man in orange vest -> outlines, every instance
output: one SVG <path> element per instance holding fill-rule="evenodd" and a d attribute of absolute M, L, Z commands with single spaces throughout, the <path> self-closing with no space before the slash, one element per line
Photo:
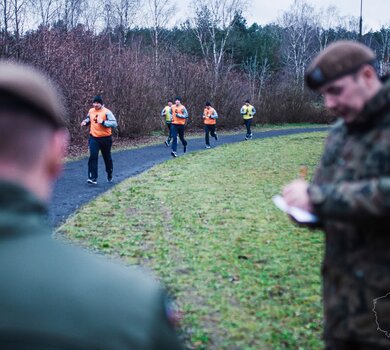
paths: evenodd
<path fill-rule="evenodd" d="M 177 138 L 178 134 L 183 146 L 183 152 L 186 153 L 187 149 L 187 142 L 184 138 L 184 134 L 186 119 L 188 118 L 188 114 L 187 110 L 184 105 L 181 104 L 181 98 L 179 95 L 175 100 L 175 105 L 172 106 L 172 149 L 171 154 L 173 157 L 177 157 Z"/>
<path fill-rule="evenodd" d="M 103 101 L 101 96 L 98 95 L 93 98 L 93 108 L 90 109 L 86 118 L 81 122 L 81 126 L 89 125 L 90 129 L 89 147 L 90 151 L 90 155 L 88 163 L 88 177 L 87 182 L 90 184 L 96 185 L 98 176 L 98 159 L 99 149 L 101 152 L 105 163 L 105 167 L 107 174 L 107 181 L 112 183 L 113 163 L 111 155 L 112 137 L 112 128 L 117 127 L 117 122 L 112 112 L 103 105 Z"/>
<path fill-rule="evenodd" d="M 212 107 L 210 102 L 206 102 L 205 107 L 203 114 L 203 119 L 205 127 L 205 148 L 209 149 L 210 147 L 209 135 L 213 136 L 217 142 L 218 138 L 218 137 L 216 133 L 216 120 L 218 117 L 216 110 Z"/>

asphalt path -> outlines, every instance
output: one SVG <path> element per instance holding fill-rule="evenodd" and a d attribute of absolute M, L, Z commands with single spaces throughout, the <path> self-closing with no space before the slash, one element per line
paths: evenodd
<path fill-rule="evenodd" d="M 128 178 L 139 174 L 158 164 L 173 158 L 170 154 L 171 149 L 162 144 L 148 146 L 127 150 L 112 153 L 114 168 L 112 184 L 107 182 L 103 159 L 99 155 L 99 167 L 98 172 L 100 176 L 97 185 L 93 185 L 87 184 L 87 166 L 88 158 L 76 161 L 67 162 L 61 177 L 58 180 L 55 185 L 52 201 L 49 210 L 49 220 L 50 224 L 56 227 L 62 223 L 72 214 L 82 206 L 119 183 Z M 253 133 L 253 139 L 261 139 L 303 133 L 326 131 L 328 127 L 318 127 L 316 128 L 300 128 L 259 132 Z M 235 143 L 244 141 L 244 134 L 226 135 L 219 135 L 219 139 L 215 142 L 211 136 L 210 139 L 212 148 L 225 144 Z M 188 153 L 194 152 L 205 149 L 204 137 L 188 140 Z M 178 139 L 178 157 L 183 156 L 182 145 Z"/>

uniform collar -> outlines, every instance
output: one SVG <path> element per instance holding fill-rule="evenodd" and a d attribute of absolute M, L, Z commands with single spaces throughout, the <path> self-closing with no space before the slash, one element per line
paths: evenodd
<path fill-rule="evenodd" d="M 382 87 L 376 95 L 368 102 L 363 111 L 362 114 L 363 119 L 370 117 L 368 116 L 379 114 L 390 107 L 390 79 L 387 79 L 384 83 L 383 87 Z"/>
<path fill-rule="evenodd" d="M 23 236 L 36 235 L 38 234 L 48 236 L 50 235 L 50 231 L 48 223 L 47 210 L 47 206 L 33 194 L 22 187 L 12 182 L 0 181 L 0 239 L 17 239 Z"/>
<path fill-rule="evenodd" d="M 362 112 L 356 121 L 347 125 L 348 130 L 351 131 L 366 130 L 376 123 L 376 121 L 382 117 L 383 112 L 390 111 L 390 79 L 386 79 L 382 87 L 374 97 L 369 101 L 367 103 Z"/>

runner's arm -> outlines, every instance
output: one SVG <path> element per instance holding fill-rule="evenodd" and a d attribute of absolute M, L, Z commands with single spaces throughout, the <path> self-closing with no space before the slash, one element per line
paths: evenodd
<path fill-rule="evenodd" d="M 213 111 L 211 115 L 210 114 L 210 118 L 214 119 L 218 119 L 218 115 L 215 109 L 213 109 Z"/>
<path fill-rule="evenodd" d="M 103 121 L 102 125 L 108 128 L 116 128 L 117 126 L 117 122 L 115 117 L 112 112 L 108 110 L 106 114 L 107 119 L 104 121 Z"/>
<path fill-rule="evenodd" d="M 86 117 L 81 123 L 82 126 L 90 124 L 90 117 L 88 114 Z"/>
<path fill-rule="evenodd" d="M 177 113 L 176 115 L 178 118 L 182 118 L 184 119 L 188 118 L 188 113 L 186 108 L 184 106 L 182 110 L 183 113 L 181 114 Z"/>

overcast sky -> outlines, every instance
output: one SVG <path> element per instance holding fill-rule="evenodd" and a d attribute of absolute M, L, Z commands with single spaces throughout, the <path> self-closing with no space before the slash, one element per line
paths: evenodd
<path fill-rule="evenodd" d="M 249 7 L 244 16 L 247 20 L 248 24 L 250 25 L 254 22 L 263 25 L 273 22 L 275 22 L 282 12 L 288 9 L 293 2 L 293 0 L 248 0 Z M 363 32 L 369 31 L 371 28 L 374 30 L 380 29 L 381 25 L 390 26 L 390 0 L 363 0 Z M 338 8 L 340 16 L 349 16 L 360 17 L 360 6 L 361 0 L 308 0 L 307 2 L 311 4 L 318 10 L 322 7 L 334 6 Z M 191 1 L 189 0 L 177 1 L 182 4 Z M 178 7 L 182 7 L 184 5 L 178 5 Z"/>
<path fill-rule="evenodd" d="M 249 3 L 251 8 L 246 17 L 249 24 L 255 22 L 259 24 L 265 24 L 274 21 L 279 16 L 281 12 L 289 8 L 289 7 L 293 2 L 293 0 L 276 0 L 272 1 L 268 0 L 250 0 Z M 363 0 L 363 26 L 366 32 L 371 28 L 375 30 L 380 28 L 383 25 L 390 25 L 390 0 Z M 334 6 L 338 8 L 341 16 L 349 16 L 360 17 L 360 0 L 316 0 L 314 1 L 307 1 L 319 9 L 322 7 Z"/>

